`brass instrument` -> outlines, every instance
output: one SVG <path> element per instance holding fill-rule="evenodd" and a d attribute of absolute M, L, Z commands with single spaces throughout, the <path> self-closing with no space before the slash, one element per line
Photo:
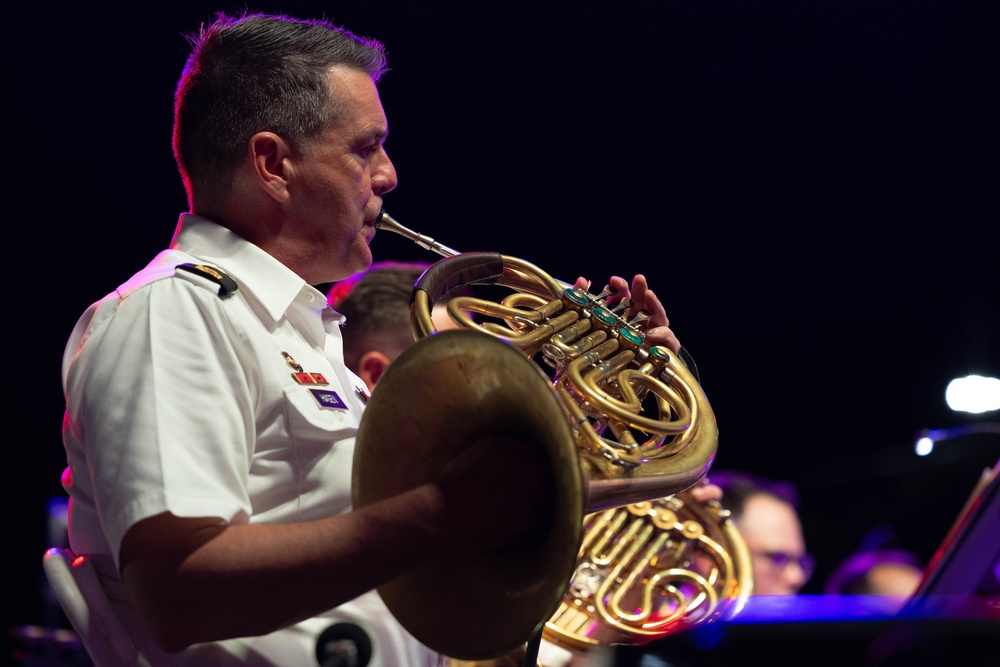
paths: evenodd
<path fill-rule="evenodd" d="M 537 635 L 577 651 L 599 644 L 642 643 L 690 624 L 734 614 L 749 595 L 752 579 L 746 547 L 720 507 L 689 502 L 685 491 L 706 476 L 717 449 L 717 428 L 713 411 L 698 382 L 691 359 L 645 342 L 641 314 L 630 322 L 623 318 L 627 303 L 609 303 L 610 290 L 595 296 L 555 279 L 525 260 L 493 253 L 460 253 L 404 227 L 384 212 L 375 226 L 404 236 L 443 257 L 420 277 L 411 296 L 411 321 L 417 341 L 389 366 L 370 399 L 356 439 L 353 500 L 358 508 L 435 479 L 456 454 L 485 435 L 503 434 L 536 440 L 548 455 L 556 499 L 550 532 L 539 542 L 489 553 L 453 555 L 416 568 L 377 590 L 396 619 L 423 644 L 453 658 L 477 660 L 501 655 Z M 431 307 L 456 287 L 494 284 L 514 291 L 498 302 L 463 295 L 447 301 L 449 315 L 464 329 L 436 332 L 431 319 Z"/>
<path fill-rule="evenodd" d="M 582 654 L 598 646 L 643 644 L 702 622 L 730 618 L 742 608 L 752 591 L 752 561 L 743 539 L 718 503 L 698 503 L 685 491 L 672 496 L 622 506 L 587 516 L 577 565 L 558 611 L 547 621 L 542 635 L 553 643 Z"/>

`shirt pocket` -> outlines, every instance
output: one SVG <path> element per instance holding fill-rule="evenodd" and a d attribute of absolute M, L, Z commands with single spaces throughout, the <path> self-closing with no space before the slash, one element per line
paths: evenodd
<path fill-rule="evenodd" d="M 287 432 L 299 448 L 328 447 L 333 443 L 348 438 L 353 438 L 356 433 L 360 416 L 352 411 L 342 388 L 329 386 L 291 386 L 284 389 Z"/>

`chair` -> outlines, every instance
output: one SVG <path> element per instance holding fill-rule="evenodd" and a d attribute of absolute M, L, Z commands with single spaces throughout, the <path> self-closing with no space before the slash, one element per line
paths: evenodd
<path fill-rule="evenodd" d="M 148 667 L 149 663 L 138 650 L 115 613 L 106 594 L 99 581 L 94 565 L 88 558 L 74 555 L 71 550 L 52 547 L 48 549 L 43 556 L 43 568 L 55 596 L 96 667 Z"/>

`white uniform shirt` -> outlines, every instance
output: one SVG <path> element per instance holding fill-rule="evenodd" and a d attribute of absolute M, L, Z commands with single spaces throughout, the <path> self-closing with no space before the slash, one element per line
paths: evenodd
<path fill-rule="evenodd" d="M 215 516 L 233 524 L 308 521 L 348 511 L 354 439 L 364 407 L 357 394 L 365 386 L 342 362 L 341 316 L 327 306 L 325 296 L 260 249 L 222 227 L 194 215 L 183 214 L 171 246 L 120 288 L 89 308 L 80 319 L 66 347 L 62 371 L 67 407 L 63 430 L 69 465 L 62 479 L 70 497 L 69 540 L 75 553 L 93 555 L 102 568 L 104 583 L 135 638 L 156 665 L 316 665 L 315 644 L 320 631 L 341 620 L 361 625 L 373 642 L 372 667 L 443 664 L 441 657 L 419 644 L 392 617 L 373 591 L 323 616 L 262 637 L 199 645 L 172 656 L 155 650 L 137 622 L 116 573 L 122 536 L 137 521 L 167 511 L 182 517 Z M 219 282 L 176 267 L 187 263 L 212 266 L 232 278 L 239 289 L 221 297 Z"/>

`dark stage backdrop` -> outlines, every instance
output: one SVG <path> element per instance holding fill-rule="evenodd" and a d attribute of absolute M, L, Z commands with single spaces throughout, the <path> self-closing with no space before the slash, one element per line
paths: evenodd
<path fill-rule="evenodd" d="M 806 591 L 819 592 L 824 575 L 870 531 L 890 531 L 899 545 L 929 559 L 982 470 L 1000 457 L 1000 436 L 972 436 L 952 441 L 924 460 L 911 453 L 915 431 L 1000 418 L 996 413 L 969 417 L 948 412 L 943 392 L 950 377 L 971 373 L 1000 375 L 997 205 L 996 11 L 987 0 L 699 2 L 660 0 L 605 2 L 253 2 L 250 9 L 326 18 L 387 43 L 392 69 L 380 87 L 392 130 L 387 147 L 401 182 L 385 203 L 398 220 L 459 250 L 494 250 L 528 259 L 561 279 L 645 273 L 666 304 L 674 329 L 696 359 L 722 434 L 715 467 L 744 469 L 798 484 L 808 545 L 817 554 L 819 571 Z M 8 306 L 8 345 L 8 457 L 4 470 L 7 576 L 4 627 L 42 622 L 40 558 L 46 545 L 45 503 L 60 493 L 62 400 L 59 369 L 64 341 L 79 313 L 138 269 L 168 242 L 185 201 L 170 151 L 172 92 L 185 55 L 185 34 L 219 10 L 233 11 L 238 4 L 177 1 L 54 5 L 20 2 L 6 11 L 4 104 Z M 383 233 L 372 244 L 377 258 L 432 259 L 424 250 Z"/>

